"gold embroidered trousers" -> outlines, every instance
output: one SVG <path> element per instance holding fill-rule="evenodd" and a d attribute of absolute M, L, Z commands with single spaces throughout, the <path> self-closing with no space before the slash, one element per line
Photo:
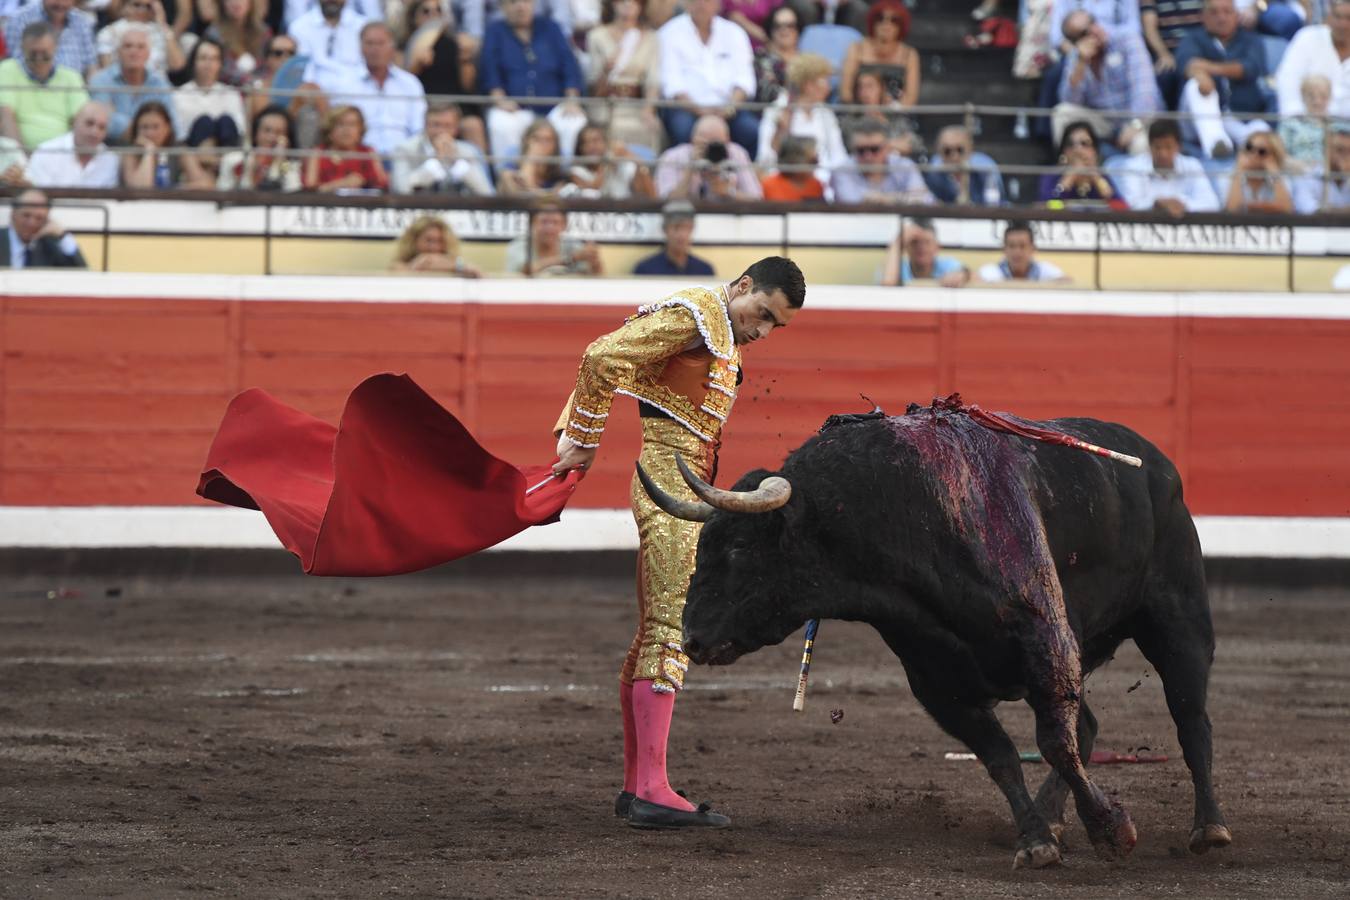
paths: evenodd
<path fill-rule="evenodd" d="M 689 659 L 682 651 L 682 618 L 689 582 L 694 569 L 696 547 L 702 524 L 676 519 L 657 508 L 634 475 L 630 490 L 632 509 L 639 533 L 640 543 L 637 575 L 638 628 L 621 673 L 621 681 L 631 684 L 635 680 L 653 680 L 653 690 L 668 692 L 681 690 Z M 692 470 L 710 482 L 717 446 L 701 440 L 672 419 L 642 418 L 643 440 L 639 461 L 654 481 L 672 495 L 690 500 L 696 499 L 676 468 L 675 455 L 680 453 Z"/>

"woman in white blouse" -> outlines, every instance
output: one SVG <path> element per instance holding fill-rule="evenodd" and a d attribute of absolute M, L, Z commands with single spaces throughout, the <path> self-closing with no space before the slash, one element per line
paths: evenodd
<path fill-rule="evenodd" d="M 757 164 L 767 167 L 775 165 L 782 141 L 789 136 L 814 138 L 819 156 L 819 167 L 815 176 L 828 185 L 833 169 L 850 162 L 838 120 L 827 103 L 830 92 L 831 65 L 824 57 L 811 53 L 802 53 L 793 58 L 787 69 L 787 92 L 781 94 L 774 104 L 766 109 L 760 123 Z"/>
<path fill-rule="evenodd" d="M 587 74 L 588 92 L 594 97 L 617 97 L 612 121 L 609 116 L 609 106 L 602 104 L 588 105 L 590 121 L 607 126 L 610 136 L 626 144 L 641 144 L 658 153 L 663 147 L 664 131 L 652 104 L 660 95 L 660 51 L 656 34 L 646 25 L 643 0 L 603 0 L 602 23 L 589 31 L 586 44 L 589 64 Z"/>
<path fill-rule="evenodd" d="M 239 89 L 225 84 L 219 80 L 223 68 L 224 52 L 220 43 L 213 39 L 204 37 L 197 42 L 187 60 L 193 78 L 174 92 L 174 110 L 178 137 L 192 147 L 211 141 L 217 146 L 226 147 L 239 146 L 246 129 L 246 122 L 243 101 Z"/>

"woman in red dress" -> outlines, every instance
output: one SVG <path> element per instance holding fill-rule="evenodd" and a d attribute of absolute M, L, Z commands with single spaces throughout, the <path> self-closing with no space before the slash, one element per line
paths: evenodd
<path fill-rule="evenodd" d="M 384 191 L 388 189 L 388 178 L 383 166 L 374 150 L 363 143 L 365 128 L 364 118 L 359 109 L 353 106 L 337 106 L 330 112 L 321 135 L 320 154 L 310 157 L 305 164 L 304 188 L 324 192 L 333 192 L 345 189 L 372 189 Z"/>

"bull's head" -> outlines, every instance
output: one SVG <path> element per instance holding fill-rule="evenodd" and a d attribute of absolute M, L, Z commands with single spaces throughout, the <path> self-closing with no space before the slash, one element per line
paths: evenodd
<path fill-rule="evenodd" d="M 745 475 L 732 490 L 717 489 L 703 481 L 677 456 L 678 469 L 700 501 L 687 501 L 671 496 L 654 483 L 639 464 L 638 477 L 655 504 L 675 517 L 705 523 L 698 546 L 696 570 L 690 584 L 684 615 L 684 650 L 696 664 L 726 664 L 760 647 L 781 642 L 804 623 L 806 616 L 784 600 L 800 595 L 799 560 L 794 558 L 787 538 L 799 513 L 800 500 L 794 503 L 790 481 L 760 469 Z"/>

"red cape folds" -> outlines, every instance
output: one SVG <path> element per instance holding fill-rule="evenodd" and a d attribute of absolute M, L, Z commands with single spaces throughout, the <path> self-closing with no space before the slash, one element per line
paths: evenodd
<path fill-rule="evenodd" d="M 313 575 L 372 576 L 411 572 L 459 558 L 501 542 L 530 526 L 555 522 L 582 478 L 575 470 L 563 478 L 551 477 L 551 466 L 515 467 L 485 451 L 460 422 L 405 375 L 386 373 L 367 378 L 350 394 L 338 428 L 282 403 L 261 389 L 246 390 L 231 401 L 209 451 L 196 493 L 205 498 L 241 508 L 260 509 L 284 546 L 299 558 L 306 573 Z"/>

